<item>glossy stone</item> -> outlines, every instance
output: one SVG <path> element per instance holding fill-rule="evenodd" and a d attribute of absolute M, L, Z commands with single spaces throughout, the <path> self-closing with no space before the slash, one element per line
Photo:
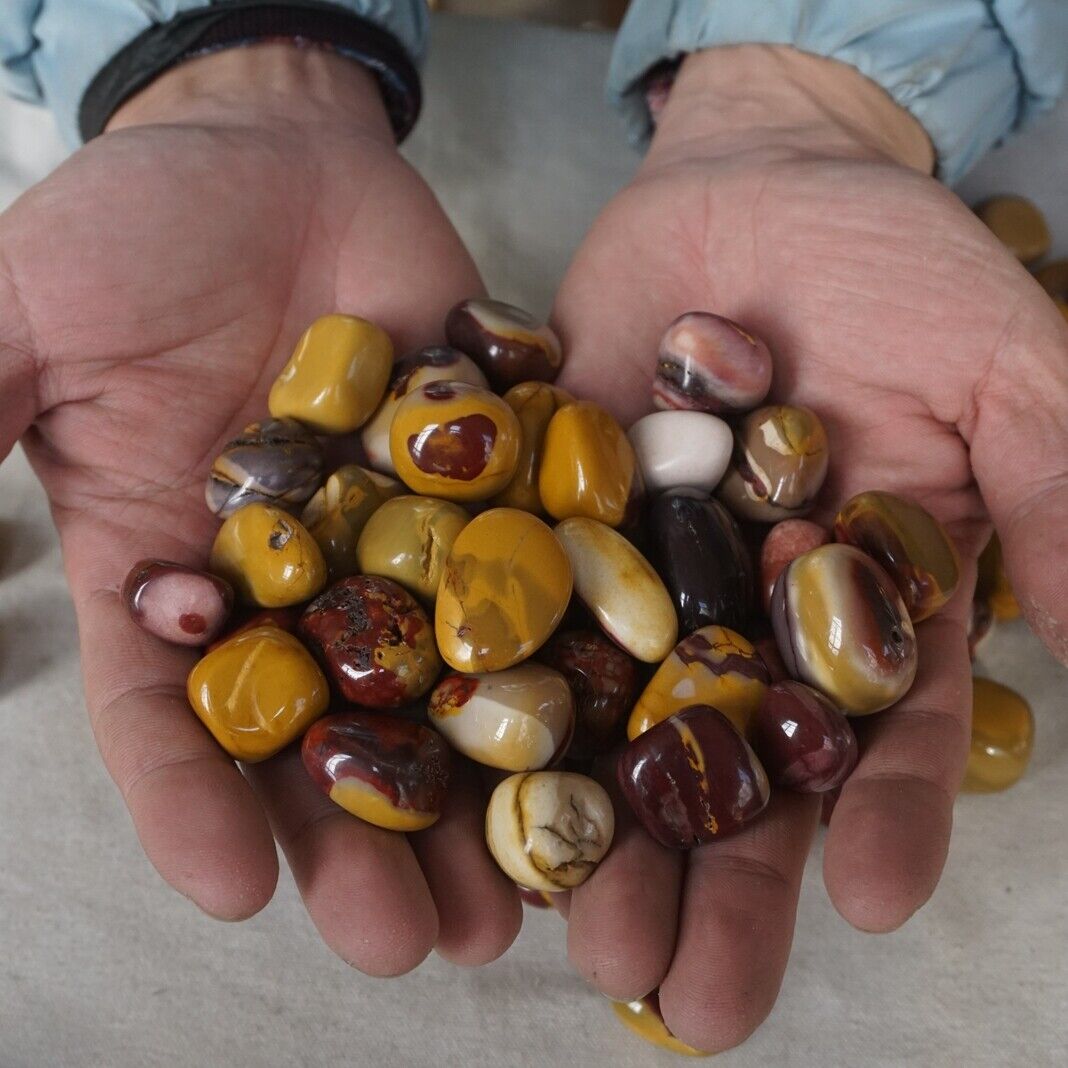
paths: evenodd
<path fill-rule="evenodd" d="M 718 491 L 721 498 L 737 517 L 758 522 L 773 522 L 802 515 L 811 509 L 825 478 L 828 462 L 828 444 L 825 429 L 816 414 L 807 408 L 785 405 L 777 405 L 760 408 L 744 417 L 735 429 L 735 447 L 732 461 Z"/>
<path fill-rule="evenodd" d="M 1010 621 L 1019 617 L 1021 612 L 1005 571 L 1003 553 L 998 536 L 995 532 L 979 557 L 975 597 L 987 601 L 993 614 L 994 619 L 1000 621 Z"/>
<path fill-rule="evenodd" d="M 617 766 L 618 782 L 627 801 L 649 834 L 668 848 L 687 849 L 726 837 L 736 832 L 765 808 L 770 796 L 768 780 L 758 758 L 730 721 L 713 706 L 694 703 L 635 738 L 620 755 Z"/>
<path fill-rule="evenodd" d="M 682 633 L 688 633 L 713 623 L 743 630 L 755 610 L 752 558 L 737 523 L 727 510 L 715 499 L 697 491 L 679 489 L 663 494 L 654 500 L 648 511 L 646 527 L 648 534 L 650 559 L 665 583 L 677 611 Z"/>
<path fill-rule="evenodd" d="M 403 492 L 403 486 L 394 479 L 356 465 L 345 465 L 334 472 L 304 508 L 300 520 L 322 550 L 332 582 L 359 571 L 356 548 L 358 539 L 368 519 L 385 501 Z"/>
<path fill-rule="evenodd" d="M 520 426 L 514 411 L 499 397 L 481 387 L 462 382 L 434 382 L 411 391 L 397 407 L 390 429 L 390 447 L 395 471 L 414 493 L 460 501 L 484 500 L 501 491 L 512 479 L 519 460 Z"/>
<path fill-rule="evenodd" d="M 645 662 L 659 662 L 670 652 L 677 640 L 678 624 L 670 595 L 654 569 L 635 547 L 616 531 L 592 519 L 575 516 L 556 525 L 555 534 L 570 562 L 576 593 L 608 636 L 629 654 Z"/>
<path fill-rule="evenodd" d="M 432 604 L 436 597 L 447 558 L 458 535 L 471 519 L 468 513 L 455 503 L 425 496 L 399 496 L 385 503 L 370 517 L 360 536 L 357 548 L 358 569 L 362 574 L 383 576 L 396 582 L 426 604 Z"/>
<path fill-rule="evenodd" d="M 610 797 L 597 782 L 585 776 L 567 772 L 537 771 L 509 776 L 493 790 L 486 813 L 486 837 L 488 846 L 497 863 L 510 878 L 526 887 L 551 893 L 573 888 L 586 880 L 609 849 L 614 831 L 614 814 Z"/>
<path fill-rule="evenodd" d="M 771 616 L 783 663 L 792 676 L 826 694 L 847 716 L 874 713 L 897 702 L 911 687 L 917 669 L 917 647 L 913 627 L 904 604 L 892 580 L 876 562 L 852 546 L 831 543 L 812 550 L 787 564 L 776 583 L 772 598 Z"/>
<path fill-rule="evenodd" d="M 527 662 L 502 671 L 470 675 L 452 674 L 441 680 L 432 692 L 428 706 L 429 721 L 459 752 L 481 764 L 513 772 L 537 770 L 552 765 L 562 756 L 570 741 L 575 723 L 574 701 L 566 680 L 560 673 L 540 663 Z"/>
<path fill-rule="evenodd" d="M 552 418 L 545 433 L 538 484 L 544 510 L 558 520 L 580 515 L 616 528 L 633 517 L 643 492 L 640 469 L 631 444 L 613 416 L 593 402 L 580 401 L 560 408 Z"/>
<path fill-rule="evenodd" d="M 477 516 L 458 534 L 446 564 L 435 607 L 435 632 L 442 657 L 455 671 L 480 672 L 504 670 L 532 655 L 555 630 L 567 608 L 572 589 L 572 570 L 563 548 L 545 524 L 527 512 L 496 507 Z"/>
<path fill-rule="evenodd" d="M 269 608 L 283 607 L 307 600 L 323 589 L 327 578 L 326 563 L 316 542 L 297 519 L 277 507 L 253 502 L 227 518 L 216 535 L 210 558 L 210 571 L 228 581 L 243 601 Z"/>
<path fill-rule="evenodd" d="M 646 1042 L 674 1053 L 692 1057 L 705 1057 L 713 1055 L 699 1050 L 680 1041 L 667 1028 L 660 1011 L 658 994 L 656 990 L 644 998 L 629 1002 L 612 1002 L 612 1007 L 618 1019 L 627 1027 Z"/>
<path fill-rule="evenodd" d="M 303 613 L 303 606 L 293 605 L 280 608 L 237 611 L 228 620 L 227 628 L 211 643 L 206 646 L 206 651 L 210 652 L 239 634 L 262 626 L 273 626 L 295 635 L 300 618 Z"/>
<path fill-rule="evenodd" d="M 959 583 L 960 566 L 956 548 L 940 523 L 916 502 L 886 492 L 869 491 L 852 497 L 837 515 L 834 528 L 837 541 L 856 546 L 879 563 L 895 583 L 914 623 L 932 616 L 952 597 Z"/>
<path fill-rule="evenodd" d="M 302 760 L 311 778 L 337 805 L 370 824 L 390 830 L 412 832 L 431 826 L 440 816 L 447 794 L 451 761 L 449 750 L 442 738 L 431 729 L 388 714 L 346 712 L 322 717 L 306 732 L 302 745 Z"/>
<path fill-rule="evenodd" d="M 398 708 L 425 694 L 433 684 L 441 667 L 428 616 L 407 591 L 388 579 L 368 576 L 351 576 L 338 581 L 307 607 L 298 627 L 299 634 L 323 664 L 337 691 L 346 701 L 372 708 Z"/>
<path fill-rule="evenodd" d="M 575 732 L 567 754 L 570 758 L 587 759 L 608 751 L 622 737 L 622 726 L 631 708 L 637 679 L 634 661 L 623 651 L 600 634 L 590 631 L 561 631 L 554 635 L 539 653 L 539 658 L 564 676 L 574 697 L 576 716 Z"/>
<path fill-rule="evenodd" d="M 301 505 L 319 489 L 323 475 L 324 456 L 317 439 L 293 419 L 271 419 L 248 424 L 239 436 L 228 442 L 213 462 L 205 490 L 205 499 L 209 510 L 223 518 L 231 515 L 245 505 L 257 501 L 289 508 Z"/>
<path fill-rule="evenodd" d="M 369 418 L 381 400 L 390 377 L 393 359 L 393 347 L 388 335 L 372 322 L 350 315 L 332 314 L 316 319 L 300 338 L 292 356 L 272 386 L 268 399 L 269 412 L 276 418 L 292 417 L 321 434 L 340 434 L 354 432 Z"/>
<path fill-rule="evenodd" d="M 791 680 L 774 684 L 766 690 L 763 702 L 751 722 L 747 736 L 773 784 L 803 793 L 822 793 L 841 785 L 856 766 L 858 753 L 856 739 L 850 723 L 824 695 L 802 683 Z"/>
<path fill-rule="evenodd" d="M 369 465 L 376 470 L 391 474 L 396 474 L 390 453 L 389 434 L 392 420 L 400 403 L 409 393 L 422 386 L 435 381 L 461 381 L 485 388 L 489 385 L 484 374 L 468 356 L 456 349 L 446 346 L 430 346 L 406 357 L 394 364 L 390 384 L 379 406 L 360 432 L 360 440 Z"/>
<path fill-rule="evenodd" d="M 121 598 L 132 618 L 145 631 L 164 640 L 181 645 L 195 646 L 206 645 L 220 632 L 226 622 L 233 603 L 233 592 L 229 584 L 214 575 L 176 563 L 158 560 L 143 560 L 135 564 L 126 577 L 121 588 Z"/>
<path fill-rule="evenodd" d="M 1046 255 L 1050 249 L 1051 237 L 1046 221 L 1041 211 L 1031 202 L 1022 196 L 995 196 L 981 204 L 975 209 L 978 216 L 1001 242 L 1024 264 L 1032 263 Z"/>
<path fill-rule="evenodd" d="M 559 373 L 563 358 L 559 340 L 551 328 L 521 309 L 500 301 L 480 298 L 462 301 L 451 309 L 446 318 L 445 331 L 449 344 L 470 355 L 486 374 L 494 388 L 501 391 L 526 380 L 553 381 Z"/>
<path fill-rule="evenodd" d="M 1031 759 L 1034 737 L 1034 719 L 1028 703 L 1016 692 L 988 678 L 973 677 L 973 706 L 970 748 L 962 790 L 969 793 L 986 793 L 1008 789 L 1022 777 Z"/>
<path fill-rule="evenodd" d="M 517 884 L 517 888 L 520 898 L 524 904 L 534 908 L 543 909 L 548 909 L 553 907 L 553 903 L 551 898 L 546 892 L 530 889 Z"/>
<path fill-rule="evenodd" d="M 195 712 L 222 747 L 235 759 L 253 763 L 271 757 L 301 735 L 329 706 L 329 689 L 325 678 L 306 648 L 294 637 L 276 626 L 264 626 L 241 632 L 205 655 L 193 668 L 187 680 L 187 696 Z"/>
<path fill-rule="evenodd" d="M 725 627 L 706 626 L 682 639 L 657 670 L 634 706 L 627 723 L 627 736 L 631 740 L 689 705 L 699 704 L 715 706 L 744 736 L 752 718 L 760 707 L 771 679 L 767 668 L 751 643 L 739 634 Z"/>
<path fill-rule="evenodd" d="M 737 413 L 750 410 L 761 403 L 769 391 L 772 375 L 772 360 L 766 344 L 729 319 L 706 312 L 691 312 L 681 316 L 668 327 L 660 341 L 656 376 L 652 388 L 653 403 L 660 409 L 690 409 L 713 413 Z"/>
<path fill-rule="evenodd" d="M 670 410 L 652 413 L 638 420 L 628 431 L 628 436 L 637 456 L 647 492 L 653 492 L 683 486 L 711 492 L 723 476 L 731 457 L 733 445 L 733 435 L 728 425 L 716 416 L 702 412 Z"/>
<path fill-rule="evenodd" d="M 771 594 L 779 574 L 795 558 L 831 540 L 830 533 L 818 524 L 804 519 L 788 519 L 777 523 L 768 533 L 761 548 L 760 563 L 760 574 L 761 594 L 765 612 L 770 610 Z"/>

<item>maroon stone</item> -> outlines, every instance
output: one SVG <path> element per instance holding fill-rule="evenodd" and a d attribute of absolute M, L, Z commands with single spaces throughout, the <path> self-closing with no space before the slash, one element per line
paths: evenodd
<path fill-rule="evenodd" d="M 492 455 L 497 435 L 497 426 L 491 418 L 481 413 L 475 413 L 444 422 L 422 433 L 409 436 L 407 443 L 408 452 L 417 468 L 425 473 L 466 481 L 476 478 L 483 472 Z M 423 391 L 427 395 L 436 386 L 432 384 Z"/>
<path fill-rule="evenodd" d="M 771 595 L 778 576 L 790 562 L 806 552 L 830 541 L 830 535 L 827 530 L 815 523 L 805 519 L 786 519 L 771 528 L 764 541 L 760 555 L 761 591 L 765 611 L 770 611 Z"/>
<path fill-rule="evenodd" d="M 245 610 L 230 617 L 228 628 L 206 647 L 209 652 L 241 633 L 260 626 L 276 626 L 288 633 L 295 634 L 303 611 L 303 606 L 296 605 L 281 608 Z"/>
<path fill-rule="evenodd" d="M 394 364 L 393 375 L 389 387 L 389 394 L 399 401 L 407 394 L 410 380 L 415 372 L 425 367 L 446 368 L 453 366 L 465 355 L 456 349 L 448 346 L 429 346 L 401 359 Z"/>
<path fill-rule="evenodd" d="M 197 646 L 209 643 L 225 624 L 233 603 L 233 592 L 228 583 L 214 575 L 178 563 L 149 559 L 138 562 L 127 575 L 121 590 L 121 597 L 131 616 L 144 630 L 164 640 L 180 645 Z"/>

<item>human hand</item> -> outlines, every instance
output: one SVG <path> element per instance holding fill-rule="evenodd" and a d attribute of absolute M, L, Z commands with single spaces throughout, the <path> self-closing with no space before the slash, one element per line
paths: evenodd
<path fill-rule="evenodd" d="M 917 627 L 920 672 L 907 698 L 888 712 L 855 721 L 862 756 L 833 813 L 824 849 L 824 882 L 838 911 L 860 930 L 890 931 L 906 921 L 932 894 L 946 858 L 953 806 L 968 752 L 971 694 L 965 631 L 978 555 L 993 519 L 1001 537 L 1013 586 L 1033 627 L 1061 660 L 1068 658 L 1065 561 L 1068 557 L 1068 331 L 1049 299 L 955 196 L 925 175 L 932 153 L 921 128 L 876 87 L 848 67 L 784 49 L 752 46 L 695 54 L 684 63 L 649 153 L 633 182 L 608 205 L 580 247 L 560 288 L 553 316 L 569 357 L 562 385 L 610 406 L 626 425 L 648 409 L 658 335 L 681 312 L 700 308 L 733 317 L 767 339 L 775 360 L 773 397 L 809 405 L 824 419 L 831 445 L 830 471 L 816 518 L 827 525 L 846 498 L 865 489 L 888 489 L 916 499 L 942 520 L 960 548 L 964 571 L 959 593 L 941 613 Z M 571 893 L 568 952 L 580 973 L 611 997 L 630 1000 L 658 986 L 666 1024 L 681 1040 L 714 1052 L 742 1042 L 771 1010 L 787 963 L 802 871 L 817 826 L 818 800 L 778 791 L 764 817 L 738 836 L 681 857 L 654 844 L 620 805 L 615 847 L 588 882 Z"/>
<path fill-rule="evenodd" d="M 202 500 L 206 473 L 221 444 L 266 411 L 266 392 L 308 322 L 335 309 L 362 315 L 385 327 L 401 353 L 439 340 L 445 312 L 454 302 L 482 290 L 476 268 L 429 190 L 398 153 L 372 77 L 353 62 L 321 52 L 273 44 L 227 51 L 180 65 L 122 107 L 104 136 L 87 145 L 0 218 L 0 458 L 20 436 L 50 498 L 78 616 L 87 704 L 103 759 L 125 798 L 144 849 L 165 880 L 210 914 L 230 921 L 251 916 L 271 898 L 279 871 L 271 829 L 285 852 L 312 919 L 331 948 L 360 970 L 384 976 L 412 969 L 435 946 L 451 960 L 472 964 L 494 959 L 512 942 L 522 919 L 519 898 L 484 850 L 481 797 L 469 774 L 457 772 L 445 814 L 434 828 L 408 838 L 355 820 L 327 799 L 307 776 L 294 749 L 241 775 L 188 708 L 184 683 L 196 654 L 162 644 L 133 625 L 116 592 L 128 568 L 141 557 L 160 557 L 203 567 L 217 524 Z"/>

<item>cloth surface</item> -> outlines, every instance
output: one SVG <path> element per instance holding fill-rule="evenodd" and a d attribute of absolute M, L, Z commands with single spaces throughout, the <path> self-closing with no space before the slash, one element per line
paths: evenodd
<path fill-rule="evenodd" d="M 682 1063 L 631 1035 L 567 963 L 564 923 L 553 914 L 529 910 L 518 943 L 498 963 L 465 971 L 432 956 L 417 973 L 387 982 L 362 977 L 321 944 L 284 869 L 273 903 L 248 923 L 227 926 L 208 919 L 164 885 L 142 855 L 121 801 L 98 759 L 84 714 L 73 616 L 46 502 L 19 450 L 0 469 L 0 855 L 0 1068 L 449 1068 L 479 1064 L 502 1068 L 565 1064 L 593 1068 L 649 1068 Z M 1035 758 L 1026 779 L 1006 795 L 961 797 L 946 875 L 932 902 L 898 933 L 874 938 L 850 929 L 835 913 L 823 891 L 818 848 L 808 866 L 791 963 L 776 1010 L 753 1039 L 715 1064 L 785 1068 L 824 1066 L 1062 1066 L 1068 1062 L 1068 820 L 1066 676 L 1021 624 L 996 632 L 981 668 L 1027 696 L 1039 721 Z M 636 166 L 600 96 L 611 38 L 513 24 L 435 19 L 425 118 L 405 149 L 438 191 L 480 265 L 492 293 L 545 313 L 566 261 L 599 207 Z M 974 172 L 966 188 L 967 199 L 1004 190 L 1030 195 L 1048 213 L 1062 256 L 1068 253 L 1068 108 L 1063 107 Z M 63 151 L 46 113 L 6 101 L 0 104 L 0 205 L 60 160 Z"/>

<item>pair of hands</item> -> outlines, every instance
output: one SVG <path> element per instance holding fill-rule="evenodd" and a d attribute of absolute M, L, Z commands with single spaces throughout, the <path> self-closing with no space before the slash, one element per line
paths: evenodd
<path fill-rule="evenodd" d="M 270 44 L 192 61 L 165 75 L 120 110 L 109 132 L 77 153 L 0 218 L 0 457 L 20 436 L 51 501 L 78 615 L 87 701 L 99 749 L 129 808 L 144 849 L 165 880 L 215 917 L 248 918 L 270 900 L 277 878 L 276 838 L 323 940 L 354 967 L 378 976 L 412 969 L 432 950 L 467 966 L 492 961 L 512 943 L 521 923 L 520 901 L 483 846 L 484 795 L 471 768 L 458 774 L 445 815 L 433 829 L 405 838 L 353 820 L 315 789 L 292 751 L 240 773 L 188 711 L 184 681 L 195 656 L 146 636 L 127 617 L 116 590 L 133 560 L 153 556 L 202 565 L 216 525 L 201 503 L 204 474 L 221 443 L 265 410 L 266 391 L 304 325 L 325 311 L 350 310 L 382 324 L 402 352 L 439 340 L 446 309 L 483 288 L 475 266 L 430 191 L 398 154 L 371 78 L 355 64 L 320 53 Z M 833 453 L 824 499 L 834 505 L 860 489 L 889 488 L 919 499 L 948 525 L 964 560 L 962 591 L 943 613 L 919 626 L 920 674 L 905 702 L 861 726 L 862 757 L 833 814 L 824 852 L 825 885 L 842 916 L 865 931 L 891 931 L 930 896 L 941 872 L 968 745 L 971 680 L 964 633 L 977 555 L 994 520 L 1016 591 L 1032 624 L 1062 660 L 1066 655 L 1065 569 L 1068 503 L 1068 329 L 1041 290 L 951 193 L 892 157 L 915 133 L 903 111 L 895 139 L 793 82 L 792 65 L 774 50 L 743 48 L 692 57 L 685 63 L 647 160 L 586 236 L 561 286 L 552 318 L 569 353 L 564 385 L 613 409 L 625 424 L 644 412 L 661 328 L 683 310 L 710 309 L 743 321 L 767 339 L 775 356 L 775 395 L 812 406 L 826 422 Z M 571 962 L 612 998 L 631 999 L 659 985 L 666 1023 L 683 1040 L 712 1051 L 741 1042 L 772 1008 L 788 956 L 801 873 L 819 820 L 814 798 L 778 793 L 764 818 L 739 836 L 683 857 L 654 844 L 619 805 L 616 845 L 593 878 L 563 901 Z"/>

